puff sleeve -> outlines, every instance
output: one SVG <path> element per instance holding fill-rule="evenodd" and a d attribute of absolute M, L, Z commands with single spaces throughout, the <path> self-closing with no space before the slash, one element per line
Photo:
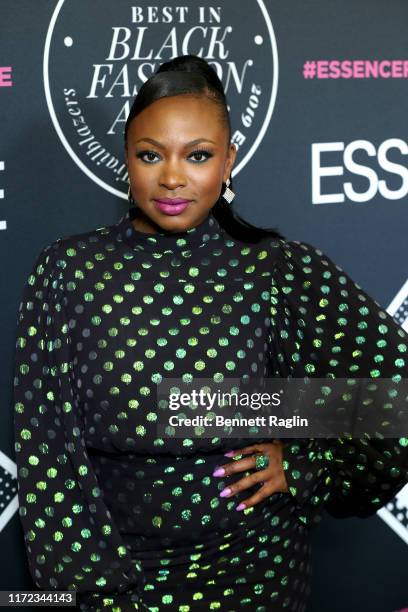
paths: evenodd
<path fill-rule="evenodd" d="M 408 378 L 407 358 L 408 336 L 387 312 L 322 251 L 307 243 L 296 241 L 281 241 L 281 254 L 274 267 L 271 292 L 270 316 L 271 322 L 270 351 L 276 374 L 283 377 L 354 378 Z M 290 493 L 296 501 L 299 517 L 305 524 L 319 522 L 322 507 L 335 517 L 357 516 L 363 518 L 371 515 L 393 498 L 408 481 L 408 431 L 406 437 L 391 438 L 372 432 L 357 438 L 349 435 L 343 437 L 291 439 L 284 441 L 283 465 Z"/>
<path fill-rule="evenodd" d="M 140 592 L 145 579 L 140 564 L 132 561 L 107 508 L 85 446 L 79 400 L 75 392 L 75 381 L 70 348 L 70 326 L 65 314 L 66 296 L 64 282 L 65 252 L 60 239 L 41 250 L 26 282 L 18 312 L 14 375 L 14 428 L 18 486 L 19 516 L 23 530 L 30 572 L 37 587 L 42 590 L 73 590 L 79 593 L 115 594 L 120 600 L 120 595 L 133 589 L 132 610 L 147 609 L 142 602 Z"/>

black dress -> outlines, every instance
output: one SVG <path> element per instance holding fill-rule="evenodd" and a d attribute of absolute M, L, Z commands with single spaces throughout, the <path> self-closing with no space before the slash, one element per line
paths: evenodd
<path fill-rule="evenodd" d="M 290 492 L 272 494 L 267 500 L 239 513 L 234 509 L 255 490 L 249 489 L 228 499 L 218 496 L 229 480 L 212 476 L 215 467 L 229 461 L 224 455 L 232 444 L 223 438 L 181 438 L 157 436 L 156 384 L 167 377 L 193 382 L 197 376 L 220 381 L 230 377 L 293 376 L 407 376 L 407 333 L 339 267 L 311 244 L 267 237 L 252 246 L 233 238 L 223 230 L 211 212 L 201 224 L 185 232 L 150 234 L 134 230 L 132 208 L 114 225 L 57 240 L 42 250 L 27 280 L 19 310 L 15 364 L 14 410 L 20 515 L 31 574 L 39 590 L 75 590 L 82 610 L 137 610 L 191 612 L 205 610 L 269 612 L 273 610 L 304 611 L 309 590 L 310 560 L 309 529 L 320 520 L 323 507 L 336 516 L 369 516 L 396 494 L 408 480 L 408 439 L 285 439 L 284 465 Z M 256 441 L 238 440 L 237 449 Z"/>

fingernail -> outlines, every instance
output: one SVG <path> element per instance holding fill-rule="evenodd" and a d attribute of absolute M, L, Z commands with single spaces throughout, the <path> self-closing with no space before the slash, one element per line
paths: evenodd
<path fill-rule="evenodd" d="M 213 476 L 221 476 L 225 475 L 225 469 L 223 468 L 218 468 L 213 472 Z"/>
<path fill-rule="evenodd" d="M 233 451 L 229 451 L 225 453 L 224 452 L 224 456 L 228 457 L 232 457 L 233 456 L 235 451 L 231 450 Z"/>
<path fill-rule="evenodd" d="M 242 510 L 246 508 L 246 505 L 244 503 L 240 503 L 236 508 L 237 512 L 238 511 Z"/>
<path fill-rule="evenodd" d="M 231 489 L 230 488 L 226 488 L 222 490 L 220 494 L 221 497 L 225 497 L 229 495 L 231 493 Z"/>

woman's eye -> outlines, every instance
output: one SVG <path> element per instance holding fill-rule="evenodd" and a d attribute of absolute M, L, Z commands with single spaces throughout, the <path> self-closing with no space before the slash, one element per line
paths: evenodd
<path fill-rule="evenodd" d="M 203 150 L 197 150 L 192 152 L 189 156 L 190 158 L 193 157 L 195 163 L 200 163 L 213 156 L 209 151 Z M 137 157 L 146 163 L 156 163 L 155 157 L 157 157 L 157 153 L 153 151 L 142 151 L 137 154 Z"/>
<path fill-rule="evenodd" d="M 205 159 L 209 159 L 208 158 L 212 157 L 212 155 L 209 151 L 203 150 L 198 150 L 191 153 L 191 156 L 201 156 L 199 157 L 205 156 L 204 160 Z M 197 162 L 203 161 L 203 159 L 199 160 L 196 159 Z"/>
<path fill-rule="evenodd" d="M 137 154 L 137 157 L 141 159 L 147 163 L 154 163 L 154 161 L 152 160 L 148 161 L 143 157 L 148 156 L 153 156 L 157 155 L 155 152 L 151 151 L 142 151 Z"/>

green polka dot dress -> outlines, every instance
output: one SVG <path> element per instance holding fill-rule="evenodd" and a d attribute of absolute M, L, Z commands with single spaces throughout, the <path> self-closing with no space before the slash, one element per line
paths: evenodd
<path fill-rule="evenodd" d="M 254 487 L 228 499 L 219 496 L 228 479 L 211 476 L 216 466 L 230 461 L 224 456 L 232 442 L 221 438 L 162 438 L 157 435 L 156 385 L 168 376 L 192 382 L 201 377 L 222 381 L 227 377 L 297 376 L 407 376 L 407 335 L 386 312 L 323 253 L 309 244 L 269 236 L 252 245 L 231 237 L 210 213 L 204 221 L 186 232 L 149 234 L 134 229 L 132 207 L 116 224 L 57 240 L 43 249 L 28 276 L 18 314 L 14 386 L 15 447 L 18 472 L 19 510 L 30 570 L 37 589 L 75 590 L 80 610 L 200 612 L 205 610 L 267 612 L 275 610 L 305 611 L 310 581 L 310 528 L 319 521 L 324 508 L 335 516 L 369 516 L 394 496 L 407 480 L 408 439 L 285 439 L 283 464 L 290 491 L 274 494 L 252 508 L 236 512 L 235 507 L 258 488 Z M 254 442 L 254 438 L 239 441 L 235 448 Z"/>

